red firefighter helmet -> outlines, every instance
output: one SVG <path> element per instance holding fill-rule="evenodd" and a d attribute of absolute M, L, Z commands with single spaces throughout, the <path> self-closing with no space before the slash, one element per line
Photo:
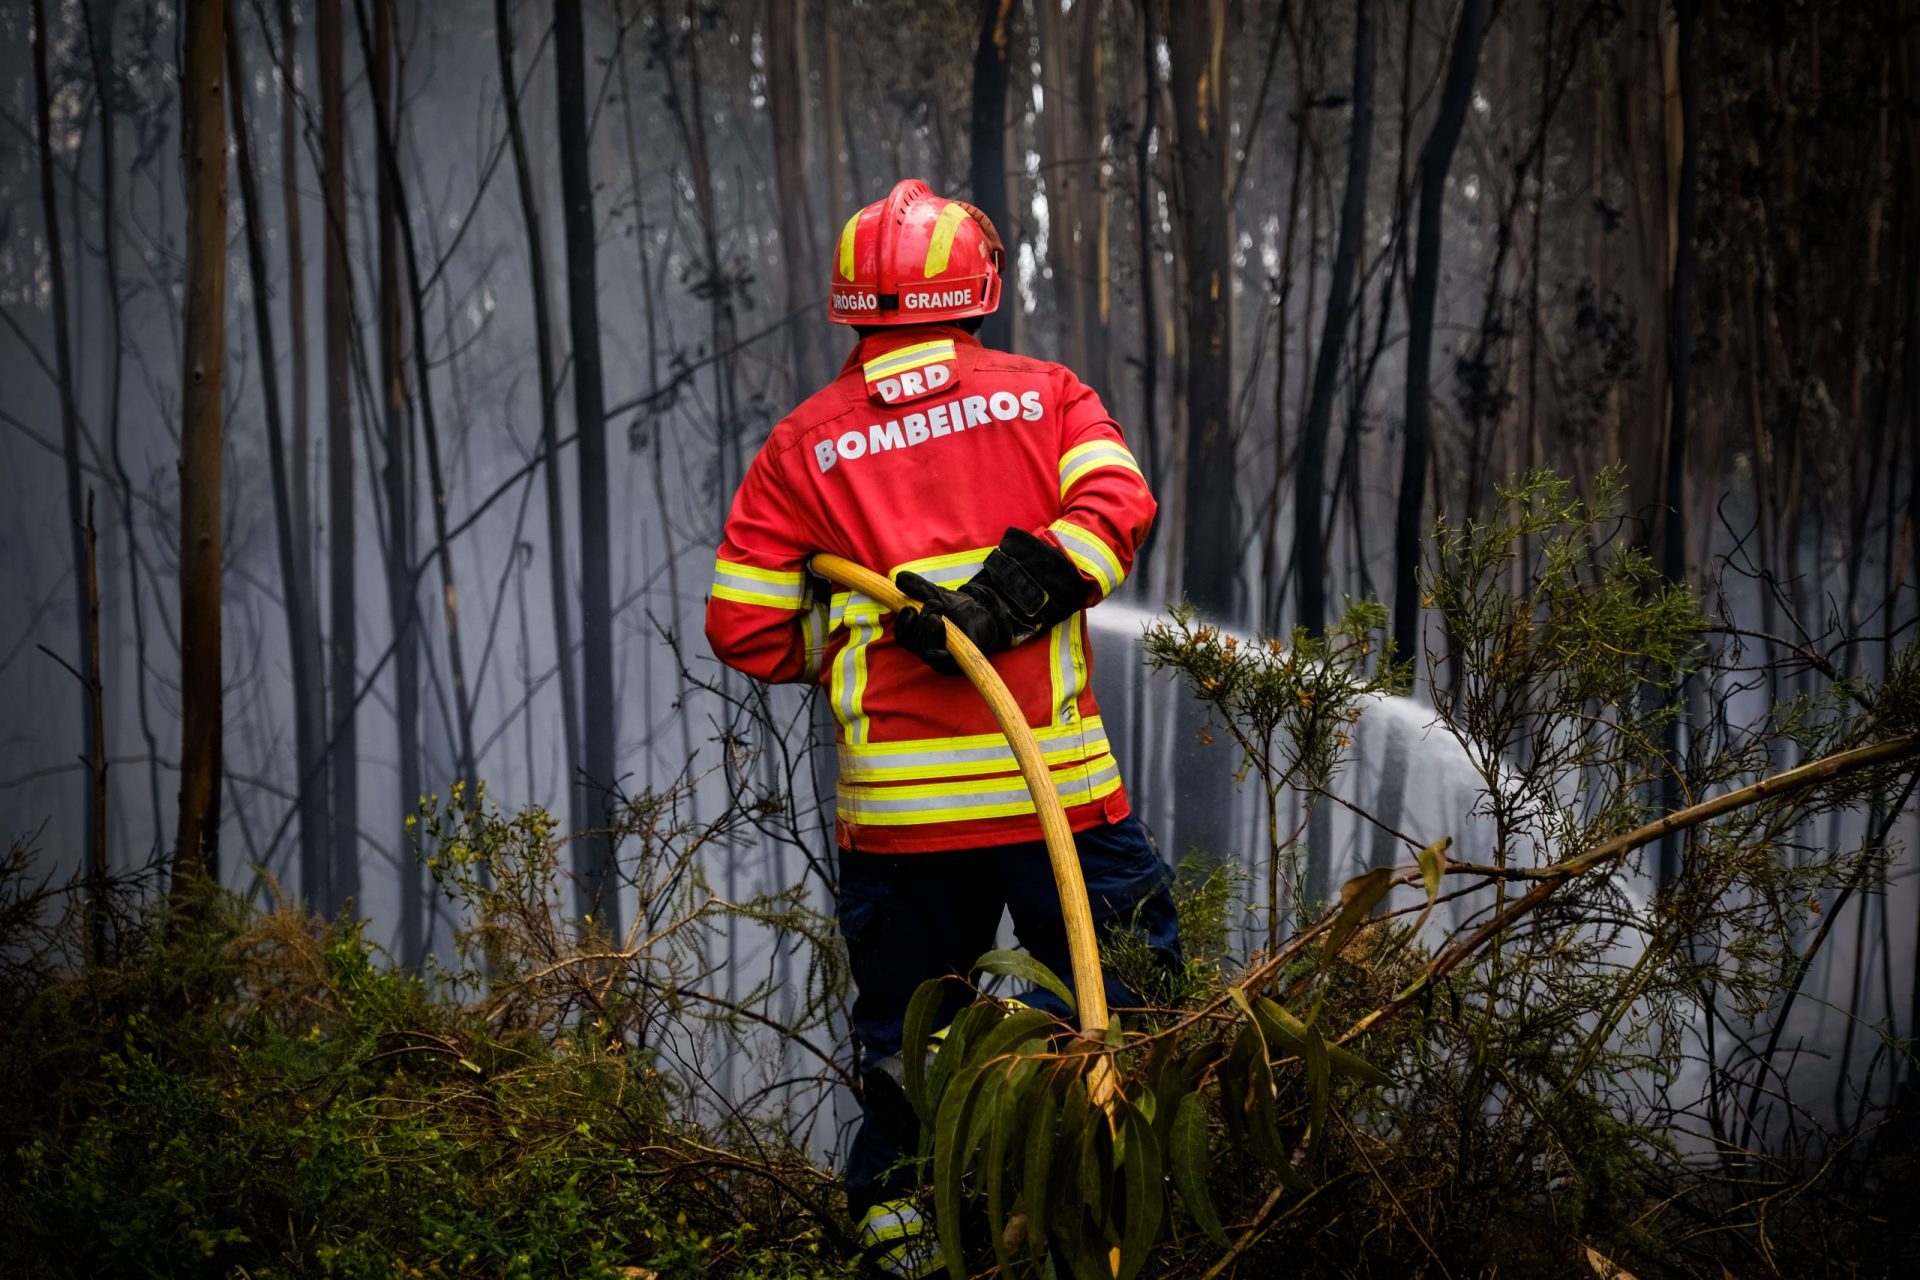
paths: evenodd
<path fill-rule="evenodd" d="M 839 238 L 831 282 L 829 315 L 834 322 L 855 325 L 899 325 L 941 322 L 993 313 L 1000 302 L 1003 245 L 989 218 L 973 205 L 936 196 L 918 178 L 899 181 L 886 199 L 866 206 L 848 220 Z"/>

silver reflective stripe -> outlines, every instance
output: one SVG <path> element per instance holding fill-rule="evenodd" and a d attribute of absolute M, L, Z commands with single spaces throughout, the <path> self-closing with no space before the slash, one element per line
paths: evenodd
<path fill-rule="evenodd" d="M 1084 475 L 1090 471 L 1105 466 L 1119 466 L 1138 473 L 1138 464 L 1132 454 L 1124 446 L 1114 443 L 1105 443 L 1074 458 L 1060 471 L 1061 491 L 1063 495 Z"/>
<path fill-rule="evenodd" d="M 862 1235 L 864 1240 L 874 1241 L 890 1238 L 904 1233 L 887 1233 L 887 1228 L 904 1227 L 911 1229 L 924 1229 L 924 1220 L 917 1211 L 908 1210 L 903 1212 L 886 1214 L 876 1217 L 871 1216 L 862 1223 Z"/>
<path fill-rule="evenodd" d="M 803 662 L 803 678 L 814 679 L 819 675 L 825 646 L 827 622 L 827 611 L 825 605 L 818 601 L 811 601 L 801 617 L 802 624 L 804 655 Z"/>
<path fill-rule="evenodd" d="M 841 778 L 848 781 L 882 778 L 908 778 L 1015 772 L 1019 761 L 1004 739 L 962 746 L 933 746 L 943 740 L 930 738 L 923 747 L 912 743 L 873 744 L 862 747 L 841 747 Z M 1107 752 L 1109 743 L 1102 724 L 1095 718 L 1067 731 L 1041 729 L 1037 734 L 1043 757 L 1051 764 L 1073 764 Z"/>
<path fill-rule="evenodd" d="M 1056 520 L 1050 526 L 1078 567 L 1098 582 L 1103 596 L 1110 594 L 1118 586 L 1123 574 L 1118 559 L 1109 548 L 1093 534 L 1065 520 Z"/>
<path fill-rule="evenodd" d="M 798 573 L 792 574 L 789 582 L 783 573 L 781 581 L 772 581 L 767 577 L 753 576 L 724 561 L 716 561 L 713 583 L 758 596 L 771 597 L 790 602 L 796 608 L 802 607 L 805 596 L 804 576 Z"/>
<path fill-rule="evenodd" d="M 1053 652 L 1055 680 L 1055 718 L 1062 724 L 1071 723 L 1077 712 L 1077 701 L 1080 690 L 1076 667 L 1072 655 L 1074 628 L 1079 624 L 1079 614 L 1054 628 L 1051 639 Z"/>
<path fill-rule="evenodd" d="M 934 788 L 844 788 L 841 795 L 842 807 L 851 815 L 921 814 L 1017 806 L 1024 812 L 1033 809 L 1032 798 L 1023 780 L 976 790 L 977 784 L 958 783 L 938 788 L 941 794 L 926 795 L 889 793 L 926 791 Z M 1081 767 L 1073 771 L 1080 776 L 1069 779 L 1056 778 L 1055 787 L 1063 804 L 1070 806 L 1085 802 L 1099 785 L 1118 778 L 1117 761 L 1107 755 L 1098 769 L 1088 771 Z M 1062 789 L 1061 782 L 1071 782 L 1070 788 Z"/>

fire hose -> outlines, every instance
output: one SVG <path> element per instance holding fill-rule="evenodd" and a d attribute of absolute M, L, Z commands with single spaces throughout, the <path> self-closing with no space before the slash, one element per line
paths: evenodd
<path fill-rule="evenodd" d="M 1010 690 L 968 637 L 947 619 L 947 647 L 959 667 L 988 704 L 1015 757 L 1033 799 L 1062 907 L 1082 1038 L 1100 1042 L 1107 1036 L 1109 1016 L 1090 905 L 1072 832 L 1036 738 Z M 901 612 L 920 608 L 885 577 L 841 557 L 819 552 L 810 559 L 812 572 L 838 585 L 871 598 L 890 611 Z"/>

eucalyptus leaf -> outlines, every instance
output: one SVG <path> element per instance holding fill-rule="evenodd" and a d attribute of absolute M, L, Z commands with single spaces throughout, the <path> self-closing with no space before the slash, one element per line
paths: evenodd
<path fill-rule="evenodd" d="M 1328 932 L 1321 954 L 1321 962 L 1323 966 L 1338 954 L 1355 931 L 1385 896 L 1392 883 L 1392 869 L 1387 867 L 1377 867 L 1345 882 L 1340 890 L 1340 905 Z"/>
<path fill-rule="evenodd" d="M 937 1233 L 951 1274 L 957 1280 L 966 1280 L 961 1217 L 963 1201 L 962 1184 L 972 1158 L 972 1112 L 985 1074 L 980 1066 L 963 1067 L 946 1092 L 936 1119 L 933 1156 L 933 1170 Z"/>
<path fill-rule="evenodd" d="M 1317 1168 L 1318 1154 L 1325 1136 L 1331 1087 L 1329 1050 L 1316 1025 L 1308 1024 L 1305 1030 L 1305 1049 L 1304 1058 L 1307 1070 L 1309 1097 L 1309 1118 L 1307 1134 L 1307 1163 L 1310 1168 Z"/>
<path fill-rule="evenodd" d="M 909 1002 L 903 1025 L 902 1055 L 905 1093 L 924 1125 L 931 1128 L 933 1117 L 932 1103 L 927 1094 L 927 1064 L 928 1046 L 941 997 L 942 980 L 932 979 L 919 984 Z"/>
<path fill-rule="evenodd" d="M 1282 1046 L 1289 1055 L 1304 1057 L 1306 1050 L 1306 1024 L 1272 999 L 1262 997 L 1258 1003 L 1262 1029 L 1272 1041 Z M 1331 1072 L 1340 1077 L 1376 1087 L 1390 1087 L 1393 1082 L 1392 1078 L 1376 1067 L 1344 1048 L 1329 1044 L 1325 1046 Z"/>
<path fill-rule="evenodd" d="M 1077 1012 L 1077 1005 L 1070 987 L 1047 967 L 1028 953 L 1007 949 L 996 949 L 983 954 L 973 967 L 978 971 L 999 974 L 1016 978 L 1049 991 L 1063 1001 L 1069 1012 Z"/>
<path fill-rule="evenodd" d="M 1181 1098 L 1175 1111 L 1170 1142 L 1170 1169 L 1176 1190 L 1194 1223 L 1214 1242 L 1224 1247 L 1231 1243 L 1219 1221 L 1207 1187 L 1209 1165 L 1208 1130 L 1204 1105 L 1198 1095 L 1190 1093 Z"/>
<path fill-rule="evenodd" d="M 1121 1169 L 1125 1195 L 1126 1226 L 1120 1246 L 1120 1264 L 1115 1280 L 1132 1280 L 1148 1262 L 1164 1216 L 1163 1165 L 1161 1153 L 1154 1139 L 1151 1120 L 1136 1107 L 1122 1105 L 1122 1130 L 1126 1139 L 1126 1156 Z"/>
<path fill-rule="evenodd" d="M 1061 1107 L 1052 1076 L 1042 1074 L 1038 1082 L 1038 1094 L 1025 1137 L 1025 1148 L 1022 1166 L 1021 1191 L 1027 1216 L 1028 1246 L 1037 1257 L 1044 1253 L 1047 1241 L 1049 1180 L 1053 1155 L 1056 1147 L 1055 1132 L 1061 1117 Z"/>

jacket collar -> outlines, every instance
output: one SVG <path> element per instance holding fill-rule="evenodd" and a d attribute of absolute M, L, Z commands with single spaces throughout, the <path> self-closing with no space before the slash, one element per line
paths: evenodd
<path fill-rule="evenodd" d="M 848 355 L 840 371 L 842 375 L 859 371 L 865 363 L 911 345 L 938 339 L 952 339 L 959 348 L 979 348 L 981 344 L 976 336 L 956 326 L 948 324 L 922 324 L 889 327 L 858 341 Z"/>

